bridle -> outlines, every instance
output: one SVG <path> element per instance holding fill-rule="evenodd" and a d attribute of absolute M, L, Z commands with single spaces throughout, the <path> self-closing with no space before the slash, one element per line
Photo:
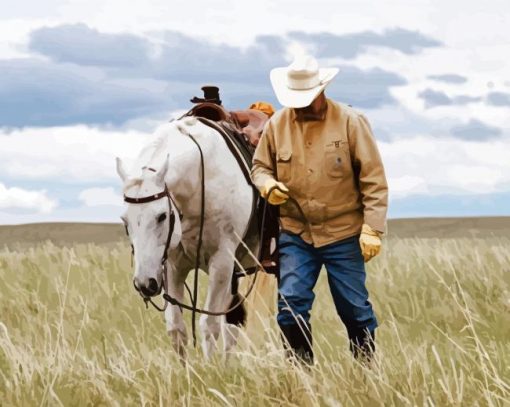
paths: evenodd
<path fill-rule="evenodd" d="M 193 345 L 196 346 L 196 328 L 195 317 L 196 313 L 204 314 L 214 316 L 220 316 L 225 315 L 242 305 L 254 288 L 259 268 L 257 267 L 250 285 L 245 295 L 241 295 L 239 301 L 226 310 L 218 312 L 202 309 L 197 307 L 198 293 L 198 271 L 200 267 L 200 256 L 203 238 L 203 233 L 205 214 L 205 170 L 203 153 L 199 144 L 191 134 L 186 133 L 196 145 L 200 153 L 201 163 L 201 210 L 199 234 L 195 262 L 193 295 L 186 282 L 184 284 L 190 297 L 191 305 L 186 304 L 169 295 L 167 287 L 167 268 L 166 264 L 173 231 L 175 224 L 175 213 L 173 209 L 172 203 L 178 208 L 170 192 L 165 184 L 164 190 L 155 194 L 144 197 L 129 197 L 124 194 L 124 201 L 128 203 L 137 204 L 141 204 L 155 201 L 166 197 L 168 201 L 170 226 L 165 245 L 165 249 L 161 261 L 161 265 L 163 273 L 163 284 L 165 291 L 163 295 L 165 302 L 163 307 L 158 306 L 151 297 L 143 294 L 133 281 L 134 286 L 144 300 L 146 308 L 150 302 L 154 308 L 160 312 L 164 312 L 169 304 L 179 306 L 180 310 L 186 309 L 192 311 L 192 325 Z M 262 244 L 259 244 L 259 251 L 257 259 L 260 266 L 261 250 Z M 266 212 L 267 201 L 265 201 L 262 226 L 263 225 Z M 146 168 L 151 171 L 156 172 L 155 168 L 147 167 L 142 167 L 142 170 Z M 131 256 L 134 257 L 134 247 L 131 243 Z M 179 210 L 179 216 L 182 221 L 182 212 Z M 125 229 L 128 236 L 129 236 L 127 225 L 125 225 Z M 156 295 L 160 294 L 162 287 L 160 287 L 159 291 Z M 262 228 L 260 237 L 262 238 L 263 228 Z"/>
<path fill-rule="evenodd" d="M 173 198 L 165 183 L 164 190 L 155 194 L 143 197 L 130 197 L 124 194 L 123 196 L 125 202 L 135 204 L 142 204 L 152 202 L 160 199 L 167 198 L 169 215 L 169 228 L 164 250 L 162 256 L 161 262 L 163 286 L 165 286 L 166 291 L 166 280 L 167 268 L 166 263 L 168 256 L 168 250 L 170 246 L 172 237 L 174 230 L 176 217 L 173 204 L 177 207 Z M 143 294 L 133 281 L 134 288 L 139 292 L 147 306 L 147 302 L 152 302 L 151 298 Z M 134 252 L 134 247 L 131 243 L 131 257 L 133 260 Z M 156 172 L 154 168 L 143 167 L 151 171 Z M 125 225 L 126 234 L 129 236 L 128 227 Z M 179 216 L 182 220 L 182 214 L 179 210 Z M 157 294 L 161 293 L 161 286 Z"/>

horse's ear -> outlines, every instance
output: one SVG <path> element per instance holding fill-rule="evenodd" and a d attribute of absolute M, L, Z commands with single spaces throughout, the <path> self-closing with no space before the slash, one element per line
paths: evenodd
<path fill-rule="evenodd" d="M 122 160 L 118 157 L 116 157 L 116 166 L 117 172 L 124 183 L 127 181 L 128 177 L 128 175 L 124 167 Z"/>
<path fill-rule="evenodd" d="M 167 154 L 166 158 L 162 166 L 158 171 L 156 175 L 156 183 L 160 185 L 164 185 L 165 183 L 165 177 L 168 170 L 169 162 L 169 154 Z"/>

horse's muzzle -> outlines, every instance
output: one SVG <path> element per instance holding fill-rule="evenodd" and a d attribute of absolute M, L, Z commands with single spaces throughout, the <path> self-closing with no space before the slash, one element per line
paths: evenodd
<path fill-rule="evenodd" d="M 147 285 L 145 285 L 141 284 L 134 279 L 133 282 L 134 288 L 145 297 L 152 297 L 160 294 L 162 289 L 162 285 L 159 285 L 156 279 L 152 278 L 151 277 L 148 281 Z"/>

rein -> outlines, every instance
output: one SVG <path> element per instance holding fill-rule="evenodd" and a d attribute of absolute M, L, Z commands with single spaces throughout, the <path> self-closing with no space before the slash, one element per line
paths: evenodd
<path fill-rule="evenodd" d="M 198 295 L 198 273 L 200 266 L 200 257 L 203 239 L 203 232 L 205 216 L 205 170 L 203 153 L 199 144 L 191 133 L 186 133 L 196 145 L 200 153 L 201 185 L 201 203 L 199 235 L 195 260 L 193 294 L 185 281 L 184 284 L 190 297 L 191 305 L 186 304 L 180 301 L 168 294 L 167 283 L 167 264 L 168 253 L 175 223 L 175 214 L 172 205 L 173 199 L 166 185 L 164 190 L 155 194 L 145 197 L 135 198 L 124 195 L 124 201 L 129 203 L 138 204 L 146 203 L 167 197 L 169 206 L 170 220 L 169 232 L 167 238 L 164 251 L 161 262 L 161 266 L 163 271 L 163 284 L 165 291 L 163 295 L 165 302 L 163 307 L 158 306 L 150 297 L 144 295 L 136 286 L 133 281 L 135 288 L 142 297 L 147 308 L 149 303 L 160 312 L 164 312 L 169 304 L 178 306 L 181 310 L 185 309 L 192 312 L 192 328 L 193 346 L 196 347 L 196 313 L 204 314 L 214 316 L 221 316 L 229 313 L 242 305 L 253 290 L 259 268 L 255 269 L 254 276 L 246 293 L 236 304 L 225 310 L 217 312 L 199 308 L 197 307 Z M 267 201 L 265 201 L 262 219 L 262 225 L 264 225 L 267 205 Z M 257 258 L 260 265 L 261 249 L 263 244 L 259 243 L 259 250 Z M 131 257 L 133 260 L 134 252 L 134 247 L 131 243 Z M 262 241 L 263 226 L 260 232 L 260 242 Z M 129 237 L 127 225 L 125 225 L 126 232 Z M 153 168 L 148 169 L 155 172 Z M 182 219 L 182 213 L 179 214 Z"/>

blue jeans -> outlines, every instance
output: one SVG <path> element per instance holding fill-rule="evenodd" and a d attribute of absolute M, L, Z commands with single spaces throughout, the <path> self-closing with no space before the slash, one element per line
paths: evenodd
<path fill-rule="evenodd" d="M 279 238 L 280 272 L 278 308 L 277 320 L 280 326 L 305 322 L 309 327 L 310 312 L 315 296 L 313 290 L 323 264 L 326 268 L 329 286 L 337 312 L 347 329 L 350 340 L 358 338 L 367 330 L 373 333 L 378 324 L 370 302 L 365 284 L 366 277 L 364 261 L 359 243 L 359 235 L 351 237 L 317 248 L 305 242 L 300 236 L 287 232 L 281 232 Z"/>

